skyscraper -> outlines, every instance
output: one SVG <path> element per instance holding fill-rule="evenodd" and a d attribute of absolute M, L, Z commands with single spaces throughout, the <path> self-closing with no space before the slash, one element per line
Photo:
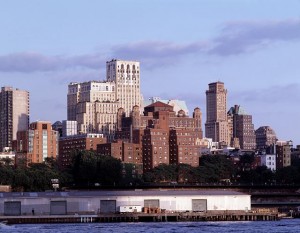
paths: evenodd
<path fill-rule="evenodd" d="M 2 151 L 4 147 L 12 148 L 12 141 L 16 139 L 17 131 L 27 130 L 29 126 L 29 92 L 24 90 L 14 89 L 11 87 L 2 87 L 0 94 L 0 151 Z"/>
<path fill-rule="evenodd" d="M 231 146 L 237 147 L 233 143 L 238 141 L 239 147 L 244 150 L 255 150 L 256 148 L 256 137 L 253 123 L 252 122 L 252 115 L 247 114 L 239 105 L 235 105 L 235 106 L 230 108 L 228 112 L 228 121 L 230 125 L 229 126 L 229 131 L 231 142 Z"/>
<path fill-rule="evenodd" d="M 115 82 L 116 86 L 115 93 L 115 100 L 119 101 L 119 105 L 125 110 L 126 116 L 129 116 L 133 106 L 137 105 L 137 106 L 141 107 L 140 79 L 140 63 L 136 61 L 128 61 L 118 60 L 114 59 L 106 63 L 106 73 L 108 82 Z"/>
<path fill-rule="evenodd" d="M 140 84 L 140 71 L 139 62 L 131 61 L 112 60 L 106 63 L 106 81 L 91 81 L 80 83 L 70 83 L 68 87 L 68 101 L 67 105 L 68 113 L 68 120 L 74 121 L 78 121 L 78 133 L 101 133 L 110 140 L 113 139 L 116 128 L 117 114 L 119 108 L 123 108 L 126 115 L 129 116 L 134 105 L 140 107 L 141 103 Z"/>
<path fill-rule="evenodd" d="M 229 145 L 229 137 L 227 117 L 227 91 L 224 86 L 224 82 L 209 83 L 209 88 L 206 92 L 206 103 L 207 115 L 205 127 L 205 137 L 214 139 L 212 140 L 220 143 L 223 145 Z"/>

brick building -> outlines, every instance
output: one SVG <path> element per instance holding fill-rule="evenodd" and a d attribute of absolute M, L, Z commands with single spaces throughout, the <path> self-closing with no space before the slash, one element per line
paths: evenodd
<path fill-rule="evenodd" d="M 274 144 L 275 146 L 277 139 L 278 141 L 275 131 L 269 126 L 261 126 L 255 131 L 256 139 L 256 146 L 258 151 L 263 152 L 270 154 L 274 153 Z"/>
<path fill-rule="evenodd" d="M 117 141 L 109 143 L 99 144 L 97 146 L 97 153 L 101 155 L 105 155 L 115 157 L 113 158 L 119 159 L 123 162 L 125 163 L 140 164 L 142 163 L 142 154 L 140 145 L 135 143 L 125 142 L 121 140 L 117 140 Z"/>
<path fill-rule="evenodd" d="M 252 115 L 247 114 L 239 105 L 235 105 L 234 107 L 231 107 L 227 114 L 228 120 L 229 129 L 229 133 L 231 140 L 231 146 L 242 149 L 243 150 L 255 150 L 256 148 L 256 137 L 254 128 L 254 124 L 252 122 Z"/>
<path fill-rule="evenodd" d="M 71 165 L 72 159 L 72 152 L 76 151 L 77 150 L 81 151 L 88 150 L 96 151 L 97 149 L 97 145 L 99 144 L 106 143 L 106 138 L 102 136 L 104 135 L 102 134 L 83 134 L 79 135 L 75 135 L 66 137 L 59 138 L 59 152 L 58 161 L 59 165 L 62 169 L 66 168 Z"/>
<path fill-rule="evenodd" d="M 16 148 L 12 148 L 16 151 L 16 163 L 17 165 L 21 163 L 26 162 L 27 164 L 32 163 L 40 163 L 44 162 L 46 158 L 56 158 L 58 154 L 58 132 L 52 129 L 51 122 L 41 121 L 36 121 L 38 122 L 30 123 L 29 130 L 23 131 L 17 131 L 17 139 L 14 144 Z"/>
<path fill-rule="evenodd" d="M 125 117 L 124 111 L 121 107 L 118 112 L 116 137 L 121 140 L 138 144 L 142 148 L 143 168 L 144 172 L 152 169 L 160 164 L 173 164 L 186 163 L 195 166 L 199 166 L 200 146 L 196 145 L 196 140 L 202 138 L 202 114 L 200 108 L 194 108 L 193 117 L 188 117 L 184 110 L 179 110 L 177 113 L 173 111 L 173 106 L 158 101 L 144 108 L 144 115 L 140 115 L 140 110 L 138 106 L 134 106 L 130 115 L 130 117 Z"/>

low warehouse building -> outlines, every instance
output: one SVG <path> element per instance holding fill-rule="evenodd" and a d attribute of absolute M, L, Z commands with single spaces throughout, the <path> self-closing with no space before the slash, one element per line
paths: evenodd
<path fill-rule="evenodd" d="M 175 212 L 192 211 L 197 212 L 201 211 L 222 210 L 239 210 L 246 211 L 251 209 L 251 199 L 250 195 L 232 191 L 222 190 L 136 190 L 134 191 L 81 191 L 59 192 L 40 192 L 0 193 L 0 215 L 12 216 L 37 214 L 38 215 L 57 215 L 80 214 L 97 214 L 116 213 L 125 208 L 122 207 L 136 207 L 136 212 L 140 212 L 139 206 L 145 210 L 155 209 Z"/>

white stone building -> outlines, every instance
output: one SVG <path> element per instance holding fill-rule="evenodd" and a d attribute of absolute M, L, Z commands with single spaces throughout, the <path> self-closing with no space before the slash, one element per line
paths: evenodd
<path fill-rule="evenodd" d="M 265 154 L 261 155 L 261 164 L 262 166 L 266 166 L 268 168 L 273 171 L 276 171 L 276 155 L 274 154 Z"/>
<path fill-rule="evenodd" d="M 77 134 L 77 121 L 69 121 L 66 120 L 62 121 L 62 137 L 65 137 L 75 135 Z"/>
<path fill-rule="evenodd" d="M 139 62 L 133 61 L 112 60 L 106 63 L 106 81 L 92 81 L 80 83 L 70 83 L 68 87 L 68 101 L 67 105 L 68 113 L 68 120 L 78 121 L 78 133 L 103 133 L 109 140 L 113 139 L 116 128 L 117 114 L 118 109 L 122 107 L 126 115 L 128 116 L 134 106 L 141 106 L 140 79 L 140 67 Z"/>

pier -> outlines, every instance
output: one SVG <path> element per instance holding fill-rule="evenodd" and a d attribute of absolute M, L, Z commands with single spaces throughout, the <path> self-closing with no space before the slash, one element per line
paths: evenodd
<path fill-rule="evenodd" d="M 210 211 L 203 213 L 186 212 L 172 213 L 129 213 L 115 214 L 81 215 L 76 214 L 74 215 L 49 215 L 17 216 L 0 216 L 0 222 L 3 221 L 7 222 L 7 224 L 27 224 L 50 223 L 88 223 L 111 222 L 169 222 L 202 221 L 275 221 L 279 220 L 278 213 L 274 212 L 262 213 L 255 212 L 233 211 Z"/>

